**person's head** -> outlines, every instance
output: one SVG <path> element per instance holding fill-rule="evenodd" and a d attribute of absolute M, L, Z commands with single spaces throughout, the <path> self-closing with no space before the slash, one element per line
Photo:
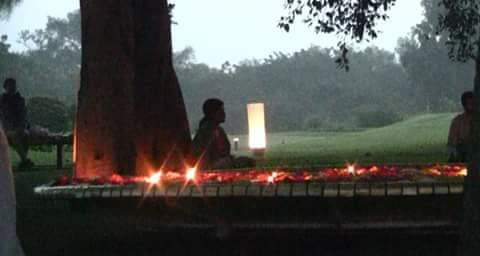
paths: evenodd
<path fill-rule="evenodd" d="M 3 85 L 6 92 L 6 93 L 11 94 L 16 93 L 17 89 L 16 84 L 16 80 L 13 78 L 8 78 L 4 81 L 4 85 Z"/>
<path fill-rule="evenodd" d="M 463 93 L 461 97 L 461 102 L 464 109 L 466 113 L 472 113 L 474 109 L 474 93 L 471 91 L 467 91 Z"/>
<path fill-rule="evenodd" d="M 205 118 L 211 121 L 213 121 L 217 123 L 221 123 L 225 122 L 226 116 L 224 109 L 224 102 L 218 99 L 209 99 L 204 102 L 203 107 L 203 111 Z"/>

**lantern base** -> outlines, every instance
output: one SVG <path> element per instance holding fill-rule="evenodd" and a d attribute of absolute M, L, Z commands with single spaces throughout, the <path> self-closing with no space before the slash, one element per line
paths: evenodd
<path fill-rule="evenodd" d="M 265 149 L 252 149 L 252 151 L 254 158 L 259 159 L 264 159 L 265 153 Z"/>

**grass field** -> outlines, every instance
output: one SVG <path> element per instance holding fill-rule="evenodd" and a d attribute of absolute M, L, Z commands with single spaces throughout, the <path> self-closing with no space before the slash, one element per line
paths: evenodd
<path fill-rule="evenodd" d="M 415 117 L 386 127 L 356 132 L 339 133 L 331 132 L 320 132 L 316 133 L 306 132 L 301 132 L 270 134 L 268 138 L 268 148 L 265 160 L 262 164 L 267 166 L 276 165 L 335 165 L 347 162 L 366 163 L 422 163 L 445 162 L 447 157 L 445 153 L 449 124 L 455 114 L 432 114 Z M 239 154 L 246 154 L 247 136 L 238 136 L 241 142 Z"/>
<path fill-rule="evenodd" d="M 261 164 L 265 166 L 280 165 L 333 165 L 342 164 L 346 162 L 369 163 L 375 162 L 380 163 L 430 163 L 446 161 L 445 148 L 449 125 L 454 114 L 447 113 L 445 114 L 432 114 L 419 116 L 386 127 L 356 132 L 293 132 L 268 134 L 268 148 L 265 159 Z M 55 152 L 52 147 L 52 152 L 45 152 L 31 151 L 31 158 L 38 166 L 55 165 Z M 248 136 L 242 135 L 240 136 L 231 136 L 240 138 L 240 147 L 238 152 L 233 151 L 234 154 L 243 155 L 249 155 L 247 147 Z M 18 156 L 12 152 L 13 165 L 18 164 Z M 71 162 L 71 154 L 66 153 L 66 166 Z"/>

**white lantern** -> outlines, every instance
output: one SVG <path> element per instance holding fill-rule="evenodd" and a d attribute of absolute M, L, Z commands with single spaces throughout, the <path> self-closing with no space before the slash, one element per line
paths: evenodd
<path fill-rule="evenodd" d="M 248 122 L 249 130 L 249 146 L 252 151 L 257 152 L 263 152 L 266 147 L 266 139 L 265 116 L 265 108 L 263 103 L 251 103 L 247 105 Z"/>

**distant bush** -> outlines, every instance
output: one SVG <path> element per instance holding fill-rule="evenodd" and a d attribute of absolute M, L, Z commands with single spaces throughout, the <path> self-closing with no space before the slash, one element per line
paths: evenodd
<path fill-rule="evenodd" d="M 74 127 L 74 125 L 76 117 L 77 106 L 74 103 L 67 108 L 67 116 L 68 124 L 67 129 L 73 131 Z"/>
<path fill-rule="evenodd" d="M 304 129 L 307 130 L 311 130 L 315 131 L 318 130 L 322 130 L 325 126 L 325 120 L 319 117 L 311 117 L 313 118 L 308 118 L 305 120 Z"/>
<path fill-rule="evenodd" d="M 52 132 L 62 132 L 66 131 L 69 125 L 68 108 L 64 103 L 58 100 L 50 98 L 44 97 L 34 97 L 29 100 L 27 105 L 28 115 L 28 119 L 30 124 L 40 126 L 48 129 Z"/>
<path fill-rule="evenodd" d="M 306 118 L 304 123 L 303 130 L 312 131 L 324 131 L 341 132 L 352 131 L 359 130 L 355 123 L 348 119 L 341 120 L 333 120 L 329 118 L 315 116 Z"/>
<path fill-rule="evenodd" d="M 358 127 L 365 128 L 373 128 L 386 126 L 392 124 L 401 120 L 401 117 L 397 114 L 391 111 L 385 110 L 373 110 L 375 111 L 360 112 L 356 113 L 356 116 Z"/>

